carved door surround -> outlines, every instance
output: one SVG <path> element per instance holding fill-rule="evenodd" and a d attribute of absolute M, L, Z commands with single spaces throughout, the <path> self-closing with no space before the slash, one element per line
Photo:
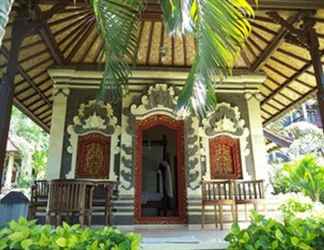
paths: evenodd
<path fill-rule="evenodd" d="M 107 177 L 112 180 L 118 180 L 114 169 L 114 163 L 115 155 L 120 154 L 119 146 L 118 146 L 121 129 L 118 124 L 118 120 L 114 115 L 112 106 L 108 103 L 101 102 L 97 103 L 95 99 L 90 101 L 80 104 L 77 114 L 73 118 L 73 123 L 67 126 L 68 144 L 66 149 L 68 153 L 70 153 L 72 157 L 70 171 L 64 176 L 68 179 L 77 177 L 77 168 L 82 158 L 78 156 L 79 153 L 83 153 L 79 146 L 80 146 L 83 140 L 97 141 L 97 145 L 108 144 L 103 149 L 107 154 L 108 162 L 106 164 L 109 169 Z"/>
<path fill-rule="evenodd" d="M 78 140 L 77 163 L 75 174 L 76 178 L 96 178 L 98 179 L 109 178 L 110 162 L 110 157 L 111 137 L 103 135 L 104 134 L 93 132 L 95 133 L 84 134 L 86 135 L 80 135 Z"/>
<path fill-rule="evenodd" d="M 250 152 L 248 148 L 248 141 L 249 131 L 240 115 L 239 108 L 228 103 L 219 103 L 213 112 L 209 113 L 206 118 L 202 121 L 202 125 L 200 134 L 201 138 L 202 152 L 201 161 L 206 167 L 206 172 L 203 177 L 206 179 L 231 179 L 244 178 L 247 173 L 245 163 L 245 158 Z"/>
<path fill-rule="evenodd" d="M 187 220 L 186 207 L 186 173 L 184 163 L 184 124 L 183 120 L 177 120 L 166 115 L 156 114 L 141 120 L 136 120 L 136 138 L 135 143 L 136 147 L 135 158 L 135 223 L 142 224 L 185 224 Z M 141 198 L 142 190 L 142 166 L 143 144 L 143 131 L 157 126 L 163 126 L 176 131 L 177 157 L 177 173 L 178 179 L 177 188 L 178 216 L 170 217 L 152 217 L 142 216 Z"/>

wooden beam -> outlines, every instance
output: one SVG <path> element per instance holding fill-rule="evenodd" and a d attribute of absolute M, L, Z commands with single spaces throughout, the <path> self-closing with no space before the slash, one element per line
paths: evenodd
<path fill-rule="evenodd" d="M 258 71 L 263 65 L 267 60 L 270 56 L 271 57 L 274 53 L 280 46 L 283 41 L 283 39 L 289 32 L 289 30 L 284 26 L 282 26 L 278 32 L 273 38 L 271 42 L 268 45 L 261 53 L 258 57 L 256 61 L 252 64 L 251 69 L 253 71 Z M 299 20 L 303 16 L 303 12 L 298 12 L 297 14 L 292 16 L 288 18 L 287 22 L 291 24 L 293 24 Z"/>
<path fill-rule="evenodd" d="M 262 105 L 267 102 L 282 90 L 286 87 L 292 82 L 299 77 L 306 71 L 311 67 L 312 67 L 313 63 L 314 62 L 310 61 L 304 65 L 299 71 L 294 74 L 289 78 L 274 91 L 262 101 L 261 100 L 261 105 Z M 324 54 L 324 50 L 323 50 L 319 52 L 320 57 L 322 57 Z"/>
<path fill-rule="evenodd" d="M 64 58 L 60 50 L 59 49 L 55 39 L 48 26 L 48 22 L 44 23 L 42 27 L 40 28 L 39 33 L 43 41 L 46 45 L 52 57 L 53 57 L 56 64 L 64 64 Z"/>
<path fill-rule="evenodd" d="M 306 31 L 307 38 L 309 47 L 309 51 L 312 59 L 312 64 L 314 69 L 317 86 L 318 89 L 317 96 L 321 119 L 323 131 L 324 133 L 324 81 L 323 66 L 321 62 L 321 56 L 322 56 L 319 49 L 320 47 L 319 41 L 317 35 L 315 28 L 314 27 Z"/>
<path fill-rule="evenodd" d="M 19 72 L 21 75 L 30 85 L 42 98 L 44 102 L 46 102 L 50 107 L 51 105 L 51 104 L 47 98 L 42 92 L 36 85 L 30 77 L 21 66 L 17 63 L 16 67 L 17 71 L 14 73 Z M 1 50 L 2 54 L 6 57 L 8 61 L 10 60 L 10 55 L 8 51 L 4 48 L 1 48 Z M 9 67 L 9 62 L 8 64 Z"/>
<path fill-rule="evenodd" d="M 260 0 L 257 6 L 254 2 L 251 3 L 253 7 L 261 9 L 278 9 L 295 10 L 299 10 L 304 9 L 302 10 L 315 9 L 324 8 L 324 2 L 321 0 L 293 0 L 295 1 L 289 0 Z M 78 7 L 89 7 L 88 1 L 78 0 L 76 2 Z M 40 0 L 38 2 L 41 4 L 54 4 L 58 2 L 58 0 Z M 70 6 L 74 6 L 74 0 L 59 0 L 65 4 Z M 147 5 L 151 5 L 155 6 L 159 4 L 157 4 L 150 1 L 144 1 Z M 152 7 L 148 7 L 146 8 L 150 8 Z"/>
<path fill-rule="evenodd" d="M 257 6 L 253 1 L 252 5 L 253 7 L 261 9 L 270 9 L 289 10 L 313 10 L 315 9 L 324 8 L 324 2 L 321 0 L 270 0 L 260 0 Z"/>
<path fill-rule="evenodd" d="M 3 169 L 5 161 L 6 152 L 6 148 L 8 137 L 12 107 L 14 95 L 14 82 L 16 74 L 18 70 L 18 65 L 19 49 L 25 37 L 30 30 L 31 26 L 20 15 L 16 17 L 12 27 L 11 44 L 11 48 L 7 58 L 8 62 L 7 67 L 7 71 L 1 81 L 0 86 L 0 145 L 0 193 L 2 184 L 1 184 Z"/>
<path fill-rule="evenodd" d="M 281 118 L 287 111 L 291 110 L 297 106 L 304 102 L 310 98 L 310 96 L 314 96 L 317 92 L 317 89 L 315 88 L 310 90 L 293 102 L 292 102 L 283 109 L 277 113 L 273 115 L 269 118 L 263 122 L 263 126 L 266 126 L 271 123 Z"/>
<path fill-rule="evenodd" d="M 46 132 L 49 133 L 49 126 L 48 126 L 41 121 L 38 117 L 34 115 L 34 113 L 24 106 L 21 102 L 17 97 L 16 98 L 15 96 L 13 101 L 15 106 L 22 112 L 26 115 L 39 126 Z"/>

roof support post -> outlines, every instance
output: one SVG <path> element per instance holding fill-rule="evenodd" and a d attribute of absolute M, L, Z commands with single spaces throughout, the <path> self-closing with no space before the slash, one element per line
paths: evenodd
<path fill-rule="evenodd" d="M 13 102 L 14 92 L 14 82 L 16 74 L 17 74 L 18 66 L 19 49 L 23 41 L 26 36 L 31 30 L 33 28 L 23 15 L 18 14 L 13 24 L 12 29 L 11 42 L 12 40 L 7 66 L 6 72 L 0 82 L 0 142 L 0 193 L 1 189 L 2 183 L 1 183 L 6 153 L 6 146 L 8 138 L 11 114 Z"/>
<path fill-rule="evenodd" d="M 314 70 L 318 90 L 317 92 L 317 96 L 320 113 L 323 131 L 324 133 L 324 78 L 323 67 L 321 61 L 321 57 L 319 47 L 319 42 L 316 31 L 314 27 L 310 27 L 306 32 L 308 45 Z"/>

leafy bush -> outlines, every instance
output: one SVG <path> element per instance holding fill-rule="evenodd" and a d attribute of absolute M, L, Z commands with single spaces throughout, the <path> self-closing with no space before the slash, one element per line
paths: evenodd
<path fill-rule="evenodd" d="M 61 249 L 78 250 L 95 250 L 99 249 L 116 250 L 138 250 L 140 247 L 140 236 L 132 233 L 126 234 L 121 233 L 119 230 L 107 227 L 99 229 L 82 228 L 78 225 L 68 226 L 70 225 L 65 224 L 54 229 L 48 225 L 36 225 L 35 221 L 28 221 L 21 217 L 18 222 L 12 220 L 8 225 L 8 226 L 0 230 L 0 250 L 10 250 L 8 249 L 26 250 L 30 249 L 35 250 L 45 249 L 49 250 L 53 249 L 57 250 Z"/>
<path fill-rule="evenodd" d="M 301 192 L 310 197 L 314 201 L 320 201 L 324 202 L 324 166 L 320 166 L 316 161 L 316 159 L 312 156 L 307 156 L 299 161 L 289 164 L 284 165 L 282 169 L 281 169 L 276 173 L 273 181 L 273 185 L 275 193 Z"/>
<path fill-rule="evenodd" d="M 290 200 L 281 207 L 284 217 L 282 221 L 275 220 L 271 218 L 267 218 L 254 212 L 251 214 L 251 224 L 247 229 L 242 229 L 236 224 L 233 225 L 231 231 L 225 238 L 229 243 L 228 250 L 269 250 L 273 249 L 280 250 L 319 250 L 323 249 L 324 243 L 324 207 L 322 203 L 303 204 L 296 200 Z"/>

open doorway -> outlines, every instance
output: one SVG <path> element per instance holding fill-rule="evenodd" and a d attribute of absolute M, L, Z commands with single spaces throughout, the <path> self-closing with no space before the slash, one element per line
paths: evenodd
<path fill-rule="evenodd" d="M 158 126 L 145 130 L 143 133 L 143 149 L 142 160 L 143 164 L 142 183 L 142 217 L 161 216 L 165 217 L 178 215 L 177 205 L 177 189 L 176 191 L 177 176 L 176 172 L 177 168 L 176 141 L 176 131 L 163 126 Z"/>
<path fill-rule="evenodd" d="M 174 120 L 166 116 L 156 116 L 150 117 L 143 121 L 138 121 L 136 133 L 136 187 L 136 204 L 135 215 L 137 223 L 185 223 L 185 179 L 183 147 L 183 121 Z"/>

